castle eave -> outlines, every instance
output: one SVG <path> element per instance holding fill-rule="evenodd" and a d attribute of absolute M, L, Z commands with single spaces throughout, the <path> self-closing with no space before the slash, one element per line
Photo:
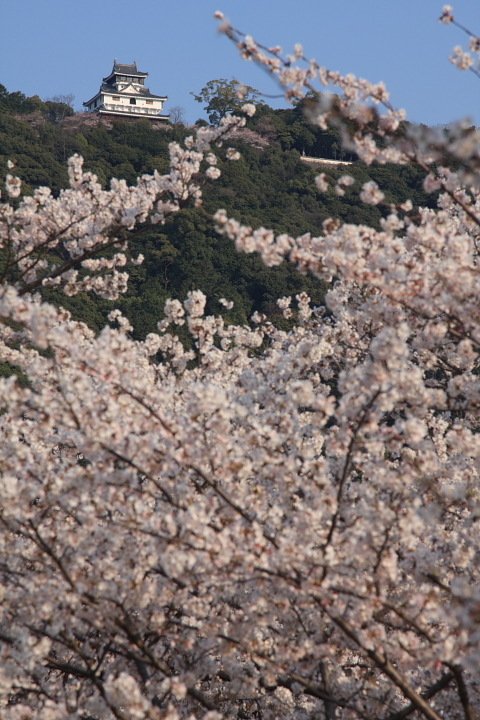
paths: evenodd
<path fill-rule="evenodd" d="M 83 102 L 83 106 L 87 106 L 97 99 L 102 93 L 101 91 L 98 91 L 89 101 Z"/>
<path fill-rule="evenodd" d="M 162 120 L 168 121 L 170 116 L 168 115 L 157 114 L 139 113 L 133 113 L 129 111 L 122 111 L 106 110 L 100 107 L 96 112 L 100 115 L 104 116 L 121 117 L 127 117 L 137 119 L 141 118 L 145 118 L 151 120 Z"/>

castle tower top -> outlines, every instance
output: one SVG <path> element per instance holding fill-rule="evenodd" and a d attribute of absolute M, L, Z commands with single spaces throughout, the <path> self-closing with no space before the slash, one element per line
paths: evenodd
<path fill-rule="evenodd" d="M 86 108 L 86 112 L 93 112 L 104 115 L 111 115 L 133 117 L 144 117 L 157 120 L 168 120 L 169 116 L 161 113 L 164 101 L 168 100 L 167 96 L 158 96 L 153 94 L 144 85 L 148 73 L 139 71 L 135 60 L 132 64 L 119 63 L 115 57 L 111 73 L 103 79 L 100 89 L 89 101 L 82 103 Z"/>
<path fill-rule="evenodd" d="M 118 63 L 117 59 L 115 59 L 111 73 L 107 77 L 103 78 L 103 82 L 112 85 L 118 86 L 120 84 L 132 83 L 144 86 L 145 79 L 148 75 L 148 73 L 140 72 L 137 68 L 136 61 L 131 64 L 126 64 Z"/>

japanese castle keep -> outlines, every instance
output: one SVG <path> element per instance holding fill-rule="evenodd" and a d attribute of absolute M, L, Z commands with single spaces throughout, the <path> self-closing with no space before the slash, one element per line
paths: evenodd
<path fill-rule="evenodd" d="M 167 96 L 161 96 L 152 94 L 149 89 L 144 86 L 145 79 L 149 74 L 137 70 L 136 61 L 132 64 L 119 64 L 115 58 L 111 73 L 104 78 L 99 90 L 89 101 L 83 103 L 87 111 L 103 115 L 123 117 L 145 117 L 149 119 L 167 121 L 170 115 L 161 113 L 163 104 L 167 100 Z"/>

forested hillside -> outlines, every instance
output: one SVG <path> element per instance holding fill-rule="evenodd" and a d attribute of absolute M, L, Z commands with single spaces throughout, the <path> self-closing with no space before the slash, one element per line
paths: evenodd
<path fill-rule="evenodd" d="M 221 177 L 204 188 L 202 208 L 189 210 L 168 220 L 164 226 L 150 226 L 130 243 L 132 254 L 144 253 L 145 261 L 142 266 L 131 268 L 128 293 L 113 303 L 84 293 L 70 298 L 51 290 L 43 290 L 45 298 L 59 302 L 97 331 L 104 326 L 107 313 L 115 306 L 129 316 L 138 339 L 155 329 L 167 297 L 185 298 L 188 290 L 201 289 L 208 297 L 207 311 L 216 313 L 223 309 L 217 302 L 222 297 L 234 301 L 233 310 L 223 312 L 229 322 L 246 323 L 254 310 L 264 312 L 281 325 L 287 323 L 276 306 L 276 298 L 306 291 L 316 304 L 322 304 L 325 287 L 316 279 L 302 276 L 287 263 L 275 268 L 266 268 L 257 255 L 238 254 L 229 239 L 216 234 L 211 216 L 219 208 L 226 208 L 228 215 L 254 227 L 264 226 L 296 236 L 309 232 L 318 235 L 326 218 L 333 217 L 349 223 L 363 223 L 377 227 L 382 214 L 388 213 L 388 203 L 412 200 L 414 206 L 434 204 L 436 199 L 422 191 L 423 172 L 411 166 L 372 166 L 356 161 L 347 170 L 358 181 L 339 198 L 331 187 L 327 193 L 317 191 L 314 180 L 319 171 L 302 162 L 301 155 L 326 158 L 340 157 L 340 137 L 335 127 L 324 131 L 314 127 L 306 120 L 303 102 L 291 109 L 274 110 L 261 102 L 256 113 L 230 143 L 242 153 L 237 163 L 223 162 L 225 148 L 218 149 Z M 86 168 L 96 174 L 105 188 L 112 177 L 123 178 L 132 185 L 140 174 L 167 171 L 169 142 L 181 142 L 196 129 L 179 124 L 161 126 L 146 120 L 101 119 L 83 114 L 76 114 L 67 106 L 8 92 L 0 86 L 0 177 L 6 176 L 8 159 L 15 163 L 15 172 L 23 181 L 23 193 L 30 194 L 38 187 L 46 184 L 56 194 L 68 185 L 66 160 L 76 152 L 83 156 Z M 370 206 L 358 201 L 358 188 L 370 179 L 376 180 L 385 194 L 385 206 Z M 334 178 L 341 177 L 347 167 L 321 168 Z M 344 160 L 355 159 L 343 152 Z"/>

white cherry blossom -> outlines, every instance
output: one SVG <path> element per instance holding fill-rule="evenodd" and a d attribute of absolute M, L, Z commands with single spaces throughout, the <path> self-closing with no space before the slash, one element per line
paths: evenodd
<path fill-rule="evenodd" d="M 360 125 L 373 114 L 369 102 L 388 103 L 386 88 L 307 64 L 307 69 L 282 65 L 281 48 L 267 49 L 227 25 L 223 31 L 238 41 L 241 56 L 258 61 L 290 86 L 291 98 L 303 93 L 315 72 L 344 93 L 322 120 L 345 118 L 359 123 L 351 142 L 368 162 L 414 162 L 424 168 L 427 188 L 441 190 L 437 208 L 419 208 L 417 217 L 398 217 L 414 209 L 411 201 L 390 208 L 379 229 L 326 219 L 318 237 L 278 235 L 268 228 L 250 228 L 218 210 L 215 225 L 243 252 L 258 252 L 269 267 L 287 260 L 331 284 L 323 308 L 314 308 L 305 292 L 277 300 L 282 329 L 257 311 L 248 325 L 229 325 L 221 315 L 205 315 L 207 296 L 193 289 L 184 302 L 168 299 L 157 332 L 134 341 L 129 320 L 115 309 L 98 335 L 35 293 L 43 285 L 61 285 L 68 296 L 84 288 L 112 298 L 126 288 L 129 233 L 148 219 L 158 223 L 201 197 L 205 155 L 245 120 L 230 116 L 217 128 L 202 128 L 182 146 L 171 143 L 169 174 L 141 177 L 133 188 L 118 180 L 105 192 L 76 156 L 69 163 L 70 188 L 54 199 L 46 188 L 0 209 L 0 243 L 18 279 L 10 284 L 5 271 L 0 288 L 0 360 L 18 369 L 26 381 L 0 377 L 0 715 L 8 720 L 167 720 L 232 718 L 374 720 L 413 717 L 472 720 L 480 710 L 480 379 L 480 319 L 478 133 L 452 127 L 449 134 L 418 128 L 396 136 L 398 115 L 378 124 L 382 143 Z M 364 202 L 381 202 L 382 190 L 368 182 L 361 192 Z M 56 268 L 48 258 L 61 243 L 71 258 Z M 431 159 L 436 154 L 454 157 L 454 171 Z M 189 343 L 180 343 L 177 326 L 189 332 Z M 219 304 L 229 310 L 232 302 L 220 297 Z M 353 185 L 345 175 L 337 187 Z"/>

